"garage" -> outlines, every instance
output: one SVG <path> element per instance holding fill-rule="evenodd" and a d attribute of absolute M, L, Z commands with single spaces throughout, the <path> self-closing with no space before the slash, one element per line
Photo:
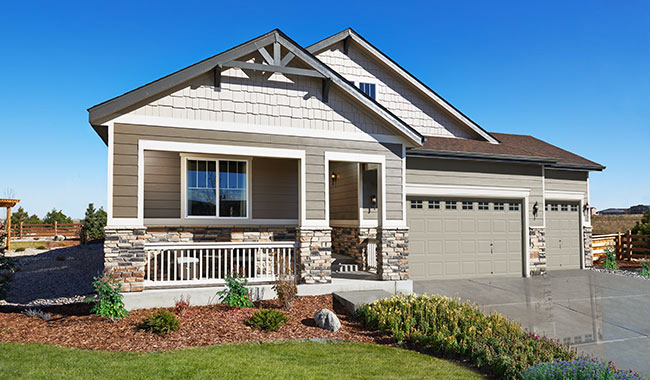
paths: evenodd
<path fill-rule="evenodd" d="M 575 202 L 571 202 L 554 201 L 546 203 L 546 249 L 547 267 L 549 270 L 566 269 L 580 269 L 581 252 L 580 214 L 579 203 Z"/>
<path fill-rule="evenodd" d="M 521 276 L 523 272 L 522 215 L 522 205 L 520 200 L 494 199 L 451 199 L 420 197 L 407 197 L 407 221 L 409 228 L 409 268 L 411 279 L 418 280 L 452 278 L 466 278 L 505 275 L 514 275 Z"/>

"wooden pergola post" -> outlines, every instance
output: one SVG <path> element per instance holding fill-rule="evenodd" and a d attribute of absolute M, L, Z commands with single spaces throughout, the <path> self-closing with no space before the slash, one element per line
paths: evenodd
<path fill-rule="evenodd" d="M 7 250 L 11 250 L 11 208 L 15 206 L 20 201 L 16 199 L 0 199 L 0 207 L 6 207 L 6 220 L 7 240 L 6 246 Z"/>

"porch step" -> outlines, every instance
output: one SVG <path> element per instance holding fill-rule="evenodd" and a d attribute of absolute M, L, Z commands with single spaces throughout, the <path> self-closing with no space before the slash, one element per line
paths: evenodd
<path fill-rule="evenodd" d="M 334 292 L 333 294 L 334 298 L 340 302 L 351 315 L 356 315 L 356 309 L 363 304 L 367 304 L 379 299 L 388 298 L 394 295 L 384 290 L 363 290 L 361 291 L 348 291 Z"/>
<path fill-rule="evenodd" d="M 333 263 L 332 266 L 332 272 L 338 272 L 336 273 L 347 272 L 355 272 L 359 271 L 358 264 L 338 263 Z"/>

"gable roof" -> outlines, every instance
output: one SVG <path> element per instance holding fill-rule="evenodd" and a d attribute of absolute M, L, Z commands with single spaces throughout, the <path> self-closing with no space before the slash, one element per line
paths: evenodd
<path fill-rule="evenodd" d="M 295 42 L 277 28 L 265 34 L 185 68 L 114 98 L 96 105 L 88 109 L 90 123 L 98 132 L 101 136 L 103 132 L 98 129 L 100 125 L 118 116 L 119 112 L 133 105 L 146 100 L 188 81 L 197 76 L 213 70 L 218 67 L 273 43 L 277 42 L 302 61 L 319 73 L 322 78 L 330 81 L 365 106 L 372 112 L 392 126 L 395 131 L 416 146 L 420 146 L 422 142 L 422 135 L 417 131 L 348 81 Z"/>
<path fill-rule="evenodd" d="M 408 150 L 406 155 L 417 156 L 432 156 L 452 158 L 460 158 L 481 159 L 505 161 L 514 161 L 541 164 L 552 168 L 565 169 L 595 170 L 600 171 L 606 167 L 529 135 L 522 135 L 499 133 L 490 133 L 499 140 L 500 144 L 493 144 L 486 142 L 468 139 L 437 137 L 426 137 L 422 147 Z"/>
<path fill-rule="evenodd" d="M 388 56 L 365 39 L 359 34 L 351 28 L 347 29 L 307 47 L 308 52 L 315 54 L 349 38 L 353 40 L 367 52 L 383 63 L 439 106 L 481 137 L 491 143 L 498 143 L 497 139 L 444 99 L 433 90 L 409 72 L 402 67 Z"/>

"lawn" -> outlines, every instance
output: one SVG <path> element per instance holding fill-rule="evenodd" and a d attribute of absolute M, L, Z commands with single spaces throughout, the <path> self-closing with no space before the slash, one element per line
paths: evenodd
<path fill-rule="evenodd" d="M 252 343 L 231 344 L 151 353 L 130 353 L 82 350 L 51 345 L 14 343 L 0 344 L 0 379 L 135 379 L 364 379 L 482 379 L 483 376 L 461 365 L 414 352 L 390 347 L 369 344 L 348 342 L 294 342 L 256 344 Z"/>

